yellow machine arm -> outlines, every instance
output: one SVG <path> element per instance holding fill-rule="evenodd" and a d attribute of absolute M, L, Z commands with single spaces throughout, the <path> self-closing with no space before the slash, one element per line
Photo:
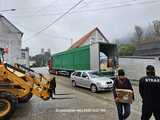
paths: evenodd
<path fill-rule="evenodd" d="M 53 87 L 52 89 L 52 87 L 51 83 L 53 83 L 52 80 L 46 78 L 41 74 L 37 73 L 33 70 L 24 66 L 19 64 L 15 64 L 15 66 L 10 65 L 6 63 L 3 63 L 3 55 L 5 52 L 3 48 L 0 48 L 0 120 L 4 120 L 9 119 L 15 109 L 16 104 L 22 102 L 28 102 L 32 95 L 35 95 L 43 99 L 44 100 L 48 100 L 51 96 Z"/>
<path fill-rule="evenodd" d="M 3 82 L 6 83 L 12 84 L 12 89 L 6 89 L 9 90 L 7 91 L 14 92 L 14 94 L 20 98 L 27 95 L 27 94 L 31 93 L 45 100 L 49 99 L 50 97 L 50 95 L 49 90 L 53 88 L 50 88 L 50 80 L 46 79 L 43 75 L 39 74 L 40 75 L 35 75 L 34 71 L 29 71 L 32 72 L 31 74 L 23 72 L 20 68 L 17 68 L 12 66 L 8 64 L 1 64 L 0 67 L 0 73 L 1 79 L 3 76 Z M 18 90 L 17 92 L 17 88 L 19 88 Z M 1 88 L 0 92 L 2 90 Z"/>

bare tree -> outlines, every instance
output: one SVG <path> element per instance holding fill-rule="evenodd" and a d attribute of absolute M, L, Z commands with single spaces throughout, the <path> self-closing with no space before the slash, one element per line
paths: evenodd
<path fill-rule="evenodd" d="M 138 39 L 139 42 L 142 38 L 143 31 L 141 27 L 139 26 L 135 26 L 135 29 Z"/>

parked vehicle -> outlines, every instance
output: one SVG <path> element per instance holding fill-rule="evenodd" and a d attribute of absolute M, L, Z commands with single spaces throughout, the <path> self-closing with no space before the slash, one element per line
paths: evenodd
<path fill-rule="evenodd" d="M 90 88 L 91 92 L 95 92 L 94 93 L 98 91 L 111 90 L 113 87 L 113 83 L 114 83 L 112 79 L 110 78 L 112 77 L 107 77 L 103 76 L 98 72 L 97 71 L 93 71 L 89 70 L 90 71 L 76 71 L 71 74 L 71 79 L 73 88 L 74 87 L 79 86 L 87 88 Z"/>
<path fill-rule="evenodd" d="M 90 70 L 105 71 L 109 71 L 115 69 L 118 63 L 118 58 L 117 47 L 115 44 L 103 43 L 98 42 L 96 43 L 95 43 L 83 46 L 79 48 L 75 48 L 62 52 L 52 55 L 51 59 L 49 61 L 49 72 L 54 74 L 58 74 L 62 73 L 66 75 L 68 74 L 69 75 L 76 70 Z M 105 57 L 106 60 L 102 60 L 101 56 L 102 52 Z M 103 62 L 102 65 L 101 66 L 101 61 Z M 104 61 L 105 61 L 107 62 L 104 63 Z M 104 57 L 102 58 L 104 59 Z M 104 67 L 101 67 L 102 66 Z M 64 72 L 61 72 L 62 71 Z"/>

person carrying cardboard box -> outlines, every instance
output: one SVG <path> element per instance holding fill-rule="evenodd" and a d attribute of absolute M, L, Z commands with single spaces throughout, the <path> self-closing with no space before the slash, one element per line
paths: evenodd
<path fill-rule="evenodd" d="M 134 94 L 132 86 L 130 81 L 126 76 L 125 78 L 125 73 L 123 69 L 119 69 L 118 71 L 118 75 L 115 79 L 114 82 L 113 93 L 117 108 L 119 120 L 124 120 L 129 117 L 131 109 L 130 111 L 130 105 L 134 99 Z"/>

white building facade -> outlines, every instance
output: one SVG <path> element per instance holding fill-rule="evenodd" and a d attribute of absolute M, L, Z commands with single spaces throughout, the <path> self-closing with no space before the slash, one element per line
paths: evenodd
<path fill-rule="evenodd" d="M 83 43 L 82 46 L 83 46 L 95 43 L 99 42 L 110 43 L 108 41 L 100 31 L 97 27 L 90 35 L 88 39 L 89 40 L 85 40 L 87 41 Z"/>
<path fill-rule="evenodd" d="M 21 54 L 21 39 L 23 35 L 23 33 L 9 21 L 4 17 L 5 16 L 0 15 L 0 47 L 3 48 L 8 48 L 8 54 L 5 54 L 4 58 L 7 63 L 12 64 L 17 63 L 19 58 L 20 58 Z"/>

